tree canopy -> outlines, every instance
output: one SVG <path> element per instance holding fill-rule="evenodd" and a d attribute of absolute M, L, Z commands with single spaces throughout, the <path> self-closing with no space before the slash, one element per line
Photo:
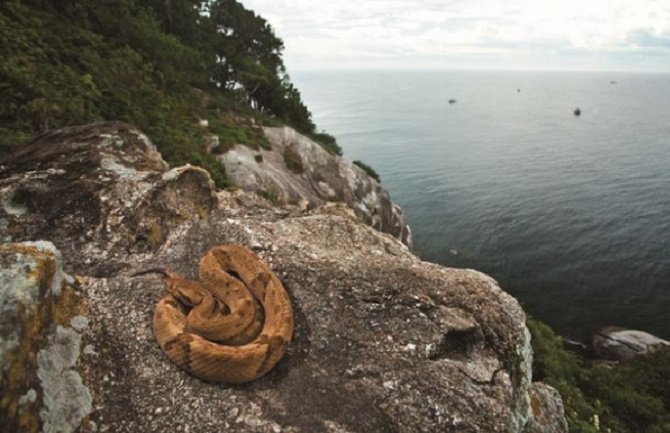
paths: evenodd
<path fill-rule="evenodd" d="M 148 132 L 170 164 L 197 163 L 210 170 L 219 184 L 225 184 L 225 176 L 220 165 L 204 151 L 205 132 L 197 126 L 197 119 L 217 118 L 216 122 L 232 128 L 254 128 L 254 124 L 277 121 L 288 124 L 326 144 L 328 151 L 341 153 L 328 134 L 317 134 L 309 112 L 298 90 L 291 82 L 282 59 L 283 43 L 267 21 L 234 0 L 6 0 L 0 3 L 0 95 L 0 153 L 50 129 L 99 120 L 124 120 Z M 237 121 L 244 116 L 256 119 L 254 123 Z M 253 131 L 242 135 L 254 137 Z"/>

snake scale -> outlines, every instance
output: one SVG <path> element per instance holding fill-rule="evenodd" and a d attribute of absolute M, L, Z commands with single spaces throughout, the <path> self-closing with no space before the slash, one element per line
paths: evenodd
<path fill-rule="evenodd" d="M 183 369 L 195 376 L 206 381 L 239 384 L 255 380 L 270 371 L 285 353 L 293 335 L 294 321 L 289 296 L 277 276 L 249 250 L 237 245 L 222 245 L 211 248 L 201 259 L 199 265 L 199 281 L 189 280 L 169 271 L 155 269 L 138 273 L 162 272 L 167 294 L 157 303 L 153 319 L 153 333 L 162 350 L 169 359 Z"/>

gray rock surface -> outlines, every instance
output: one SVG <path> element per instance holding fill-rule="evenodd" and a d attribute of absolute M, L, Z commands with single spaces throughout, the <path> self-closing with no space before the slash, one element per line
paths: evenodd
<path fill-rule="evenodd" d="M 43 423 L 43 433 L 62 433 L 74 431 L 78 428 L 82 419 L 92 411 L 92 401 L 90 393 L 83 383 L 80 375 L 76 368 L 80 352 L 81 335 L 71 328 L 58 325 L 54 333 L 49 336 L 47 346 L 37 353 L 38 376 L 43 394 L 43 407 L 40 411 L 40 417 Z"/>
<path fill-rule="evenodd" d="M 8 228 L 4 235 L 14 241 L 48 239 L 62 251 L 66 271 L 78 274 L 77 283 L 64 288 L 52 313 L 40 315 L 41 328 L 49 331 L 37 340 L 19 336 L 19 354 L 32 362 L 23 373 L 27 379 L 13 388 L 3 385 L 8 407 L 16 408 L 8 422 L 20 423 L 24 413 L 43 413 L 38 426 L 43 432 L 62 420 L 50 418 L 48 395 L 42 389 L 46 381 L 39 372 L 40 355 L 55 344 L 63 349 L 61 371 L 79 374 L 81 381 L 66 379 L 63 387 L 80 390 L 77 398 L 66 397 L 82 410 L 67 409 L 73 420 L 92 410 L 81 422 L 80 431 L 303 432 L 523 432 L 533 415 L 530 402 L 531 355 L 530 340 L 521 306 L 489 277 L 473 270 L 449 269 L 419 260 L 400 240 L 371 228 L 346 206 L 334 204 L 307 210 L 294 206 L 277 207 L 252 192 L 216 191 L 206 172 L 193 166 L 168 170 L 151 145 L 139 132 L 121 124 L 101 124 L 58 131 L 4 160 L 0 178 L 0 217 Z M 195 278 L 199 257 L 213 245 L 236 242 L 254 250 L 277 274 L 289 292 L 295 312 L 295 336 L 284 359 L 268 375 L 243 387 L 209 384 L 188 375 L 167 360 L 151 335 L 151 321 L 154 305 L 165 293 L 161 279 L 154 275 L 130 277 L 136 271 L 160 265 Z M 40 305 L 52 305 L 51 297 L 38 297 Z M 75 200 L 77 187 L 87 199 Z M 541 416 L 551 420 L 550 409 Z"/>
<path fill-rule="evenodd" d="M 617 327 L 608 327 L 595 334 L 592 341 L 594 350 L 597 356 L 604 360 L 611 361 L 621 361 L 652 352 L 657 347 L 670 345 L 670 341 L 665 340 L 643 331 L 626 329 Z"/>
<path fill-rule="evenodd" d="M 213 184 L 207 172 L 198 168 L 186 166 L 170 170 L 154 146 L 145 135 L 123 123 L 102 123 L 80 127 L 64 128 L 43 136 L 0 162 L 0 227 L 5 226 L 1 238 L 5 241 L 51 239 L 66 258 L 72 271 L 85 275 L 107 276 L 126 266 L 128 255 L 150 252 L 162 244 L 172 229 L 187 219 L 205 217 L 216 202 Z M 189 200 L 181 199 L 188 194 Z"/>
<path fill-rule="evenodd" d="M 68 324 L 69 318 L 73 317 L 73 325 L 80 322 L 85 308 L 81 297 L 74 287 L 75 280 L 63 272 L 60 254 L 50 242 L 27 242 L 0 245 L 0 306 L 2 310 L 0 329 L 0 423 L 4 431 L 29 432 L 42 431 L 46 433 L 67 433 L 76 431 L 81 425 L 82 420 L 92 411 L 92 398 L 77 368 L 80 355 L 81 328 Z"/>
<path fill-rule="evenodd" d="M 533 382 L 530 388 L 530 397 L 532 416 L 527 425 L 524 433 L 568 433 L 568 426 L 564 416 L 564 406 L 559 392 L 554 388 L 542 382 Z"/>
<path fill-rule="evenodd" d="M 238 185 L 246 190 L 267 193 L 286 203 L 297 204 L 305 200 L 312 208 L 330 201 L 346 202 L 364 222 L 381 231 L 393 235 L 411 248 L 412 242 L 411 231 L 401 208 L 392 202 L 387 191 L 359 167 L 335 155 L 330 154 L 315 142 L 289 127 L 274 128 L 266 127 L 264 131 L 272 147 L 271 150 L 255 150 L 243 145 L 238 145 L 218 157 L 224 166 L 229 177 Z M 301 158 L 302 172 L 291 171 L 287 166 L 284 155 L 287 150 Z"/>

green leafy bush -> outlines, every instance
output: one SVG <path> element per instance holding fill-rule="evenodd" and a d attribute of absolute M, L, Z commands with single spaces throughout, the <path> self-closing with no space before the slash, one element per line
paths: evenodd
<path fill-rule="evenodd" d="M 284 204 L 283 202 L 277 194 L 271 191 L 263 190 L 259 190 L 258 194 L 270 202 L 278 206 L 280 206 Z"/>
<path fill-rule="evenodd" d="M 308 133 L 308 136 L 319 144 L 327 151 L 331 154 L 339 156 L 343 155 L 341 147 L 337 143 L 335 137 L 322 131 L 323 132 L 317 133 Z"/>
<path fill-rule="evenodd" d="M 374 179 L 379 183 L 381 183 L 380 177 L 376 171 L 373 168 L 359 160 L 354 160 L 353 163 L 365 171 L 368 175 Z"/>
<path fill-rule="evenodd" d="M 250 147 L 255 150 L 261 148 L 269 150 L 271 146 L 261 128 L 252 123 L 249 118 L 222 113 L 212 110 L 208 116 L 208 130 L 219 137 L 219 148 L 216 153 L 224 153 L 235 145 L 242 144 Z"/>
<path fill-rule="evenodd" d="M 533 379 L 540 380 L 553 386 L 560 392 L 564 402 L 570 433 L 594 433 L 608 431 L 612 433 L 655 433 L 670 432 L 670 348 L 661 349 L 647 356 L 641 356 L 612 367 L 579 359 L 574 354 L 563 349 L 561 339 L 546 325 L 528 317 L 527 325 L 532 335 L 532 344 L 534 352 Z M 595 426 L 594 415 L 598 417 L 599 431 Z"/>
<path fill-rule="evenodd" d="M 259 125 L 289 124 L 307 135 L 315 131 L 310 113 L 287 75 L 282 58 L 283 44 L 267 21 L 234 0 L 199 2 L 188 0 L 80 0 L 7 0 L 0 2 L 0 102 L 0 156 L 50 129 L 102 120 L 118 120 L 127 122 L 145 131 L 171 166 L 187 162 L 208 168 L 220 187 L 229 184 L 223 169 L 204 146 L 209 135 L 197 127 L 198 119 L 209 119 L 211 133 L 219 136 L 220 152 L 237 143 L 268 149 L 269 145 Z M 333 137 L 324 137 L 326 149 L 339 153 Z"/>

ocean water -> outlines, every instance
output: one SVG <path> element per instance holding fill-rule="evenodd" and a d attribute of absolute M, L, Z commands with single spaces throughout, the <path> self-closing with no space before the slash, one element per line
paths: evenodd
<path fill-rule="evenodd" d="M 336 136 L 348 160 L 360 159 L 376 168 L 395 202 L 403 206 L 413 230 L 416 253 L 425 260 L 453 267 L 475 268 L 492 276 L 534 316 L 543 320 L 568 337 L 585 338 L 601 326 L 614 325 L 638 328 L 670 339 L 670 75 L 656 74 L 513 72 L 417 72 L 411 71 L 319 72 L 312 71 L 291 74 L 318 126 Z M 577 106 L 582 116 L 572 115 Z"/>

